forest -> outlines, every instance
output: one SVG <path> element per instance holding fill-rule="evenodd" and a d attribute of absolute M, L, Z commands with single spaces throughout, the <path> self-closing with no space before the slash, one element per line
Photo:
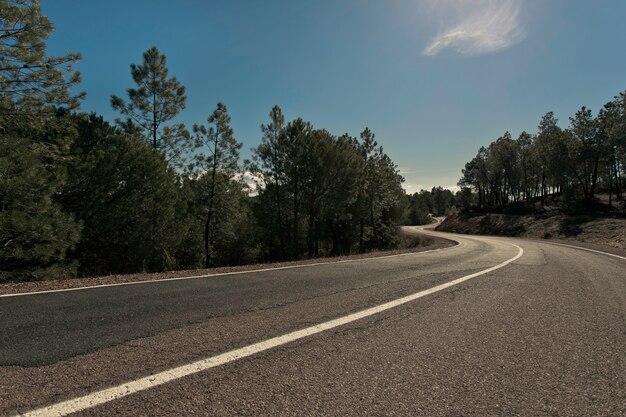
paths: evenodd
<path fill-rule="evenodd" d="M 401 242 L 399 226 L 431 223 L 433 216 L 445 216 L 458 210 L 529 212 L 556 205 L 569 210 L 623 210 L 626 160 L 626 95 L 622 91 L 595 113 L 583 106 L 562 128 L 551 111 L 542 116 L 536 133 L 522 132 L 516 140 L 507 131 L 465 164 L 457 193 L 439 186 L 407 196 L 402 188 L 403 176 L 367 126 L 357 135 L 335 134 L 304 119 L 286 120 L 279 105 L 268 110 L 268 119 L 259 121 L 258 141 L 247 160 L 241 157 L 243 143 L 232 129 L 228 106 L 220 102 L 207 111 L 206 119 L 187 127 L 178 121 L 187 104 L 187 88 L 168 71 L 166 56 L 156 47 L 148 48 L 130 67 L 128 85 L 110 93 L 110 107 L 119 115 L 114 121 L 80 109 L 85 93 L 80 91 L 81 74 L 73 66 L 82 59 L 79 52 L 50 57 L 45 44 L 55 28 L 35 0 L 0 0 L 0 282 L 181 270 L 336 256 L 396 248 Z M 608 204 L 598 205 L 598 196 L 608 197 Z"/>
<path fill-rule="evenodd" d="M 46 41 L 55 28 L 34 0 L 3 0 L 0 41 L 0 282 L 186 269 L 331 256 L 389 248 L 397 244 L 397 225 L 402 222 L 407 202 L 398 168 L 377 142 L 374 133 L 366 128 L 358 136 L 336 135 L 301 118 L 286 121 L 280 107 L 274 106 L 259 131 L 260 144 L 251 150 L 252 158 L 243 162 L 240 157 L 242 143 L 237 140 L 226 105 L 219 103 L 208 113 L 205 121 L 188 127 L 176 121 L 186 105 L 186 88 L 168 72 L 166 56 L 154 46 L 144 52 L 140 63 L 130 64 L 130 86 L 124 94 L 111 96 L 111 106 L 120 116 L 112 122 L 97 114 L 81 112 L 80 74 L 72 67 L 81 59 L 79 52 L 50 57 L 46 51 Z M 256 186 L 251 188 L 245 179 L 256 181 Z"/>
<path fill-rule="evenodd" d="M 622 202 L 625 184 L 626 152 L 626 93 L 621 92 L 608 102 L 594 115 L 591 109 L 584 106 L 570 118 L 568 127 L 560 127 L 557 120 L 552 112 L 546 113 L 539 122 L 537 133 L 533 134 L 523 131 L 516 140 L 507 132 L 486 147 L 481 147 L 475 157 L 465 164 L 458 186 L 465 188 L 470 188 L 473 196 L 470 206 L 486 211 L 508 207 L 523 212 L 537 208 L 544 209 L 547 204 L 559 206 L 571 211 L 593 211 L 600 208 L 597 199 L 598 194 L 608 195 L 608 204 L 604 211 L 618 209 L 617 202 Z"/>

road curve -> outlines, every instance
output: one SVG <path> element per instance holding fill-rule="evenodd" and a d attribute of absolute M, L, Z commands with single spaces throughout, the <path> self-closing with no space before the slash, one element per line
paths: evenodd
<path fill-rule="evenodd" d="M 12 415 L 95 392 L 371 308 L 491 268 L 515 257 L 520 246 L 524 255 L 506 266 L 383 312 L 214 368 L 81 411 L 85 415 L 135 414 L 354 415 L 620 415 L 626 403 L 626 260 L 577 249 L 521 240 L 470 236 L 452 236 L 462 244 L 445 250 L 386 258 L 237 275 L 4 298 L 0 299 L 0 414 Z"/>

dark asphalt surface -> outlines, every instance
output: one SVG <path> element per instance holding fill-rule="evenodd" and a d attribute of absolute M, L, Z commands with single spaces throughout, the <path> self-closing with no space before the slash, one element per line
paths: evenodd
<path fill-rule="evenodd" d="M 603 255 L 531 241 L 460 236 L 461 246 L 437 252 L 367 261 L 166 283 L 146 284 L 0 299 L 0 387 L 8 391 L 0 412 L 10 414 L 34 405 L 48 404 L 124 381 L 122 374 L 95 383 L 95 376 L 83 375 L 88 380 L 74 391 L 72 385 L 48 376 L 44 385 L 23 380 L 64 367 L 71 374 L 117 345 L 126 343 L 128 354 L 134 353 L 129 341 L 176 332 L 184 335 L 190 323 L 225 323 L 210 329 L 216 334 L 206 349 L 219 352 L 370 307 L 492 266 L 514 256 L 518 250 L 505 242 L 512 242 L 524 248 L 524 256 L 507 267 L 383 313 L 272 350 L 84 411 L 81 415 L 437 415 L 453 416 L 522 415 L 626 416 L 626 261 Z M 183 350 L 171 353 L 171 366 L 178 366 Z M 13 385 L 31 393 L 20 399 Z M 39 392 L 40 398 L 27 398 Z"/>
<path fill-rule="evenodd" d="M 390 282 L 429 277 L 422 282 L 429 287 L 448 279 L 450 274 L 492 265 L 491 255 L 502 261 L 516 250 L 507 246 L 501 254 L 490 254 L 488 245 L 473 240 L 464 250 L 441 251 L 434 254 L 420 254 L 296 268 L 203 278 L 95 288 L 73 291 L 0 298 L 0 365 L 38 366 L 52 363 L 108 346 L 219 317 L 236 315 L 245 312 L 270 309 L 282 305 L 373 286 L 380 286 L 382 292 Z M 373 306 L 364 299 L 363 307 Z M 464 262 L 459 267 L 454 266 L 457 261 Z M 394 292 L 390 299 L 397 298 Z"/>

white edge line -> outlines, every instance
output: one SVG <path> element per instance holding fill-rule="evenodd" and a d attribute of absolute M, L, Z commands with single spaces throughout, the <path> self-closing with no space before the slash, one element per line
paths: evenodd
<path fill-rule="evenodd" d="M 456 285 L 476 277 L 483 275 L 501 268 L 520 258 L 524 252 L 522 248 L 512 243 L 507 243 L 519 249 L 517 255 L 495 266 L 398 299 L 342 317 L 269 339 L 215 356 L 207 358 L 188 364 L 99 391 L 28 412 L 20 415 L 28 417 L 51 416 L 62 416 L 94 407 L 142 391 L 243 358 L 310 336 L 362 319 Z"/>
<path fill-rule="evenodd" d="M 578 249 L 590 252 L 592 252 L 609 256 L 617 258 L 624 260 L 626 260 L 626 257 L 611 253 L 592 249 L 579 246 L 565 244 L 561 243 L 547 241 L 535 240 L 538 242 L 545 243 L 553 245 L 566 247 L 571 248 Z"/>
<path fill-rule="evenodd" d="M 0 298 L 24 296 L 63 292 L 102 288 L 109 287 L 128 285 L 146 284 L 173 281 L 196 279 L 214 277 L 255 273 L 262 272 L 318 266 L 325 265 L 364 261 L 423 254 L 445 250 L 459 247 L 463 245 L 462 241 L 446 237 L 445 239 L 456 242 L 454 246 L 424 251 L 406 253 L 366 258 L 351 259 L 336 261 L 321 262 L 301 265 L 294 265 L 271 268 L 266 268 L 243 271 L 239 271 L 190 276 L 168 278 L 107 284 L 70 288 L 18 293 L 0 294 Z"/>

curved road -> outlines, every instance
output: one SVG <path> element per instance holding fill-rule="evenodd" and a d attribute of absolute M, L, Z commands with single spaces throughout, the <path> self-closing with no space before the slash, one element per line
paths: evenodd
<path fill-rule="evenodd" d="M 78 415 L 347 415 L 552 415 L 623 415 L 626 408 L 626 258 L 541 242 L 517 239 L 439 234 L 457 240 L 461 245 L 439 251 L 347 262 L 201 278 L 8 297 L 0 297 L 0 415 L 13 415 L 64 402 L 43 410 L 41 416 L 78 410 Z"/>

